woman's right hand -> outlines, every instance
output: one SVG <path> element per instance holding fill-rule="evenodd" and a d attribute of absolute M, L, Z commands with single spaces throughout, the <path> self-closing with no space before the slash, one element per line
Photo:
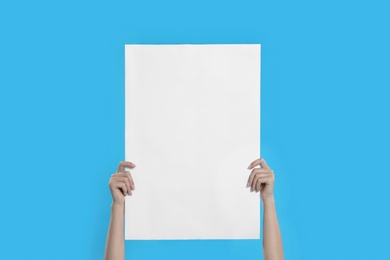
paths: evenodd
<path fill-rule="evenodd" d="M 133 169 L 136 165 L 132 162 L 122 161 L 119 165 L 118 169 L 116 173 L 112 174 L 109 183 L 109 187 L 112 195 L 113 201 L 113 203 L 121 205 L 123 205 L 125 201 L 125 197 L 127 194 L 131 196 L 132 192 L 135 188 L 133 180 L 130 172 L 129 171 L 125 171 L 125 167 Z"/>

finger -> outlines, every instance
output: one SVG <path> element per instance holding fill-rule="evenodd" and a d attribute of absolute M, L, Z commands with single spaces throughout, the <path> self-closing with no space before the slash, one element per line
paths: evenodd
<path fill-rule="evenodd" d="M 259 192 L 261 189 L 261 185 L 264 184 L 271 184 L 272 182 L 272 177 L 268 176 L 266 177 L 262 177 L 257 179 L 255 187 L 256 192 Z"/>
<path fill-rule="evenodd" d="M 124 172 L 121 172 L 117 173 L 114 175 L 111 176 L 114 177 L 123 177 L 128 178 L 130 185 L 131 190 L 134 190 L 135 188 L 134 182 L 132 178 L 131 173 L 128 171 Z"/>
<path fill-rule="evenodd" d="M 136 167 L 136 165 L 134 163 L 125 161 L 121 161 L 118 168 L 117 172 L 124 172 L 125 167 L 132 168 Z"/>
<path fill-rule="evenodd" d="M 127 193 L 127 188 L 125 183 L 124 182 L 120 182 L 112 180 L 109 182 L 109 186 L 111 190 L 115 190 L 117 189 L 123 193 L 126 191 Z M 126 194 L 122 194 L 124 195 Z"/>
<path fill-rule="evenodd" d="M 132 191 L 130 179 L 129 179 L 127 175 L 125 178 L 124 176 L 124 181 L 126 185 L 128 192 L 129 196 L 131 193 L 131 189 Z"/>
<path fill-rule="evenodd" d="M 128 195 L 128 189 L 125 183 L 123 182 L 119 182 L 117 187 L 121 189 L 124 196 L 126 196 L 127 193 Z"/>
<path fill-rule="evenodd" d="M 253 169 L 248 179 L 247 187 L 251 187 L 256 173 Z"/>
<path fill-rule="evenodd" d="M 266 169 L 270 169 L 269 167 L 263 158 L 260 158 L 256 160 L 251 163 L 248 167 L 248 169 L 252 169 L 254 167 L 259 165 L 263 168 Z"/>
<path fill-rule="evenodd" d="M 116 177 L 116 181 L 122 183 L 124 183 L 126 186 L 128 192 L 129 190 L 129 195 L 131 191 L 131 187 L 129 178 L 127 176 L 125 177 Z"/>
<path fill-rule="evenodd" d="M 135 185 L 132 177 L 130 172 L 128 171 L 126 171 L 126 174 L 129 176 L 127 176 L 130 182 L 130 186 L 133 191 L 135 189 Z"/>
<path fill-rule="evenodd" d="M 271 170 L 259 168 L 254 168 L 256 169 L 253 169 L 248 179 L 247 186 L 248 187 L 252 186 L 252 184 L 256 174 L 264 172 L 265 173 L 269 172 Z"/>
<path fill-rule="evenodd" d="M 259 178 L 268 177 L 269 175 L 269 174 L 262 172 L 261 173 L 257 173 L 254 177 L 253 182 L 252 180 L 251 191 L 252 191 L 256 189 L 257 182 Z"/>
<path fill-rule="evenodd" d="M 127 172 L 118 172 L 114 174 L 113 173 L 112 177 L 127 177 L 128 176 Z"/>

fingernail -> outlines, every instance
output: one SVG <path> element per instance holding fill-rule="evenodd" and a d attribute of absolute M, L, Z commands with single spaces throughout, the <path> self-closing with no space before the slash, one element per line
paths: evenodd
<path fill-rule="evenodd" d="M 251 167 L 251 163 L 248 167 L 249 170 Z"/>

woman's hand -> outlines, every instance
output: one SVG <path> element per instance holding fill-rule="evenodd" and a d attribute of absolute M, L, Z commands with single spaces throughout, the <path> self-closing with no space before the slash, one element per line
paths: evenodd
<path fill-rule="evenodd" d="M 247 187 L 251 187 L 251 191 L 261 192 L 260 193 L 263 203 L 264 212 L 263 215 L 263 246 L 264 260 L 283 260 L 284 257 L 281 234 L 276 213 L 274 197 L 274 174 L 267 164 L 264 159 L 260 158 L 251 163 L 248 168 L 252 170 L 248 180 Z M 253 168 L 257 166 L 261 168 Z"/>
<path fill-rule="evenodd" d="M 251 187 L 251 192 L 253 191 L 260 192 L 261 197 L 263 201 L 269 200 L 274 198 L 274 173 L 268 166 L 263 158 L 259 158 L 251 163 L 247 169 L 253 169 L 250 175 L 248 180 L 247 187 Z M 261 168 L 253 168 L 256 166 L 261 166 Z"/>
<path fill-rule="evenodd" d="M 131 175 L 129 171 L 125 171 L 125 167 L 133 169 L 136 165 L 134 163 L 130 162 L 122 161 L 119 165 L 118 169 L 116 173 L 112 174 L 109 183 L 109 187 L 112 195 L 113 201 L 113 203 L 121 205 L 125 204 L 124 203 L 126 194 L 130 195 L 131 197 L 132 193 L 132 192 L 135 188 L 133 180 Z"/>
<path fill-rule="evenodd" d="M 111 209 L 111 216 L 109 228 L 107 236 L 106 246 L 104 260 L 124 260 L 124 207 L 125 198 L 126 194 L 132 195 L 132 192 L 135 188 L 133 180 L 129 171 L 125 171 L 125 167 L 130 168 L 135 168 L 135 164 L 131 162 L 122 161 L 124 162 L 120 162 L 118 169 L 116 173 L 112 174 L 109 183 L 109 187 L 112 195 L 113 201 Z"/>

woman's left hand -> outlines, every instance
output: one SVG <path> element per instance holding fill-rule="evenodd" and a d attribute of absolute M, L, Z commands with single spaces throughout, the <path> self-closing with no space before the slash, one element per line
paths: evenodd
<path fill-rule="evenodd" d="M 247 187 L 251 187 L 251 192 L 253 191 L 260 192 L 261 197 L 263 201 L 270 199 L 273 199 L 274 195 L 274 173 L 267 164 L 263 158 L 259 158 L 251 163 L 247 169 L 253 169 L 251 173 L 248 180 Z M 253 168 L 256 166 L 261 166 L 261 168 Z"/>

